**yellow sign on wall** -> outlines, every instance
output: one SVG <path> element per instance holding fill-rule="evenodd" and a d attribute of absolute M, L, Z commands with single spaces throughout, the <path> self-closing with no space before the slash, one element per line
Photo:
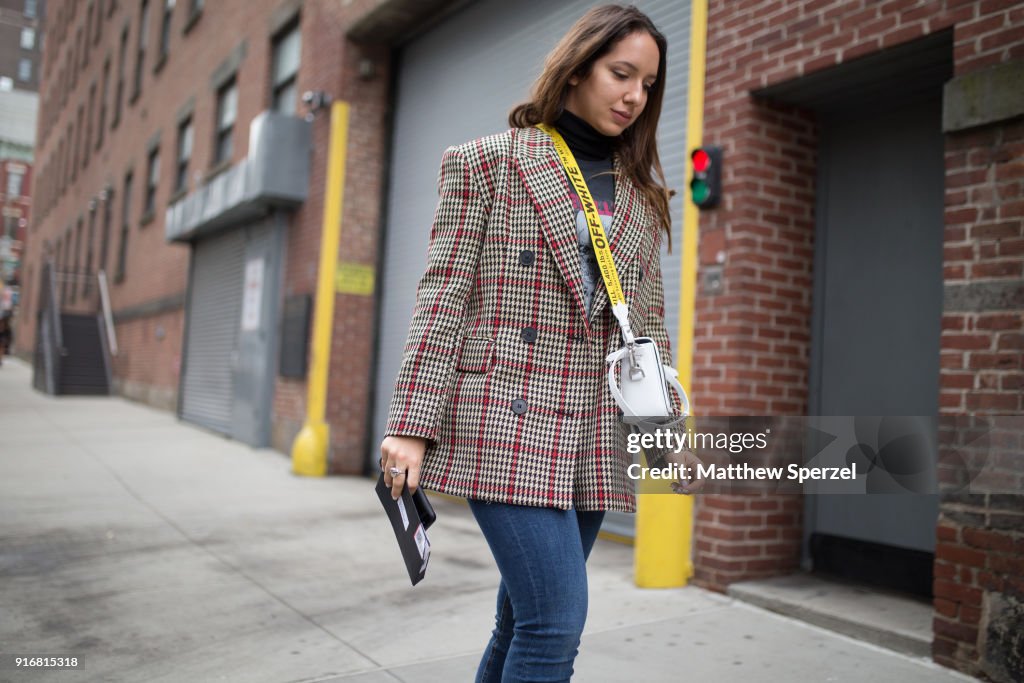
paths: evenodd
<path fill-rule="evenodd" d="M 373 266 L 352 262 L 339 262 L 336 271 L 335 285 L 337 293 L 371 296 L 374 290 L 375 270 Z"/>

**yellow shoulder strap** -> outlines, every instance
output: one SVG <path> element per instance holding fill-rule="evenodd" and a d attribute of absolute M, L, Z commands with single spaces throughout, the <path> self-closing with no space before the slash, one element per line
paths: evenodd
<path fill-rule="evenodd" d="M 610 303 L 614 309 L 619 304 L 625 304 L 625 300 L 601 219 L 583 176 L 573 155 L 564 139 L 556 129 L 546 124 L 538 124 L 538 128 L 546 133 L 552 138 L 561 161 L 581 201 L 586 216 L 592 243 L 600 270 L 608 292 Z"/>

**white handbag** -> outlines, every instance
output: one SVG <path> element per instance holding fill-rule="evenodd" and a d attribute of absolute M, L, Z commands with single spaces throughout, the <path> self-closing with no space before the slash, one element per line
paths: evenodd
<path fill-rule="evenodd" d="M 537 126 L 551 137 L 564 167 L 583 204 L 597 259 L 608 294 L 612 310 L 620 325 L 624 346 L 607 356 L 609 388 L 614 399 L 621 409 L 626 422 L 655 422 L 660 426 L 667 426 L 678 422 L 689 415 L 689 401 L 674 369 L 662 363 L 656 342 L 650 337 L 634 337 L 628 318 L 628 309 L 602 224 L 589 191 L 572 153 L 562 137 L 553 127 L 542 124 Z M 677 414 L 669 392 L 670 388 L 679 395 L 682 413 Z M 620 371 L 616 380 L 616 367 Z"/>
<path fill-rule="evenodd" d="M 614 399 L 622 410 L 625 422 L 635 422 L 642 418 L 678 418 L 667 423 L 671 424 L 689 416 L 689 401 L 685 391 L 678 380 L 678 372 L 662 362 L 657 344 L 650 337 L 634 337 L 628 321 L 628 307 L 623 303 L 612 307 L 622 330 L 624 346 L 607 356 L 609 388 Z M 682 414 L 676 414 L 674 403 L 669 392 L 670 388 L 679 396 Z M 666 426 L 665 422 L 658 420 L 659 424 Z M 617 367 L 619 377 L 615 378 Z"/>

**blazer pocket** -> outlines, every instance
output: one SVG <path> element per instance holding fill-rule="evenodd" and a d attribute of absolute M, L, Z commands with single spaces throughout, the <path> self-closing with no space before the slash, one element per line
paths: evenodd
<path fill-rule="evenodd" d="M 486 338 L 465 337 L 463 340 L 458 359 L 456 370 L 464 372 L 483 373 L 488 372 L 493 354 L 494 340 Z"/>

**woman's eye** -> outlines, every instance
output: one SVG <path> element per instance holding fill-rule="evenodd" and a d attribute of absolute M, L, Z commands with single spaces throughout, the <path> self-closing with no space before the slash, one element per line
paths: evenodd
<path fill-rule="evenodd" d="M 629 77 L 624 73 L 616 71 L 612 72 L 618 79 L 623 80 Z"/>

